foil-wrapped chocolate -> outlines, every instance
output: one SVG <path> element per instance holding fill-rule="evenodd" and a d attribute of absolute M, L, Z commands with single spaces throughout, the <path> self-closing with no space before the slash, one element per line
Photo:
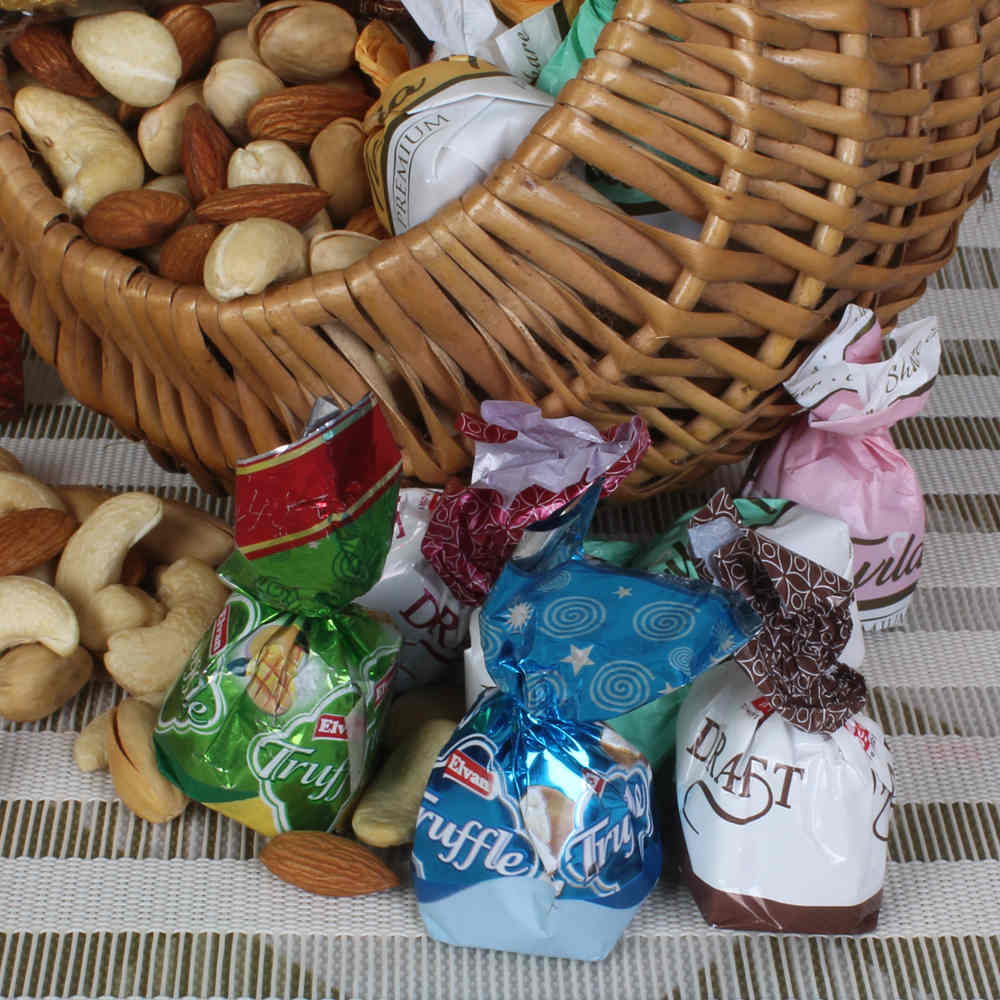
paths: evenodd
<path fill-rule="evenodd" d="M 400 636 L 390 624 L 351 602 L 378 581 L 390 545 L 402 462 L 385 420 L 370 396 L 349 409 L 315 417 L 301 440 L 240 462 L 236 469 L 235 551 L 218 572 L 236 590 L 197 648 L 163 704 L 154 739 L 159 767 L 186 795 L 267 835 L 293 829 L 324 830 L 343 827 L 373 765 L 387 713 Z"/>
<path fill-rule="evenodd" d="M 888 428 L 899 420 L 921 412 L 937 373 L 941 352 L 935 317 L 897 328 L 893 335 L 894 350 L 881 362 L 882 332 L 872 311 L 848 305 L 839 326 L 806 359 L 785 386 L 798 403 L 810 411 L 786 430 L 754 465 L 743 493 L 789 498 L 848 523 L 856 549 L 854 583 L 862 621 L 866 629 L 882 629 L 902 622 L 920 576 L 925 520 L 923 497 L 916 473 L 892 441 Z"/>
<path fill-rule="evenodd" d="M 601 721 L 649 702 L 663 692 L 682 686 L 744 644 L 759 627 L 759 619 L 740 597 L 705 583 L 622 570 L 584 557 L 581 545 L 601 492 L 600 479 L 567 508 L 537 527 L 535 549 L 505 566 L 481 609 L 480 628 L 486 662 L 497 689 L 483 695 L 467 714 L 436 761 L 420 806 L 413 852 L 414 885 L 422 917 L 432 937 L 457 944 L 573 958 L 600 959 L 609 952 L 659 878 L 662 848 L 652 803 L 650 767 L 640 753 Z"/>
<path fill-rule="evenodd" d="M 511 156 L 539 118 L 552 106 L 552 98 L 489 64 L 468 56 L 455 56 L 410 70 L 396 77 L 365 116 L 365 162 L 376 212 L 387 232 L 399 234 L 426 220 L 471 185 L 482 182 L 497 163 Z"/>

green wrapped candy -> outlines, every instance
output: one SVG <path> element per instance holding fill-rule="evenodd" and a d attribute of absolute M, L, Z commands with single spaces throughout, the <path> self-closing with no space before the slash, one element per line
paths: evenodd
<path fill-rule="evenodd" d="M 400 638 L 393 626 L 349 602 L 369 590 L 380 577 L 393 532 L 401 466 L 400 455 L 380 411 L 369 398 L 317 424 L 298 442 L 241 462 L 237 468 L 235 550 L 219 572 L 236 590 L 196 649 L 163 705 L 154 740 L 159 767 L 187 795 L 268 835 L 292 829 L 341 829 L 368 775 L 383 729 Z"/>

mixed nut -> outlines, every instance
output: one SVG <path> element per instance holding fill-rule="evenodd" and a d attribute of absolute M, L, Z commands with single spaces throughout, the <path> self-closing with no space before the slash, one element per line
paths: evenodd
<path fill-rule="evenodd" d="M 121 703 L 92 721 L 77 738 L 73 754 L 81 770 L 110 769 L 117 795 L 141 817 L 157 823 L 180 814 L 188 800 L 159 773 L 153 757 L 152 735 L 159 705 L 207 627 L 224 604 L 228 590 L 213 570 L 232 549 L 232 535 L 225 523 L 186 504 L 139 492 L 120 493 L 89 486 L 50 486 L 24 472 L 15 456 L 0 449 L 0 632 L 0 717 L 17 722 L 36 721 L 57 711 L 90 681 L 99 657 L 107 673 L 129 694 Z"/>
<path fill-rule="evenodd" d="M 411 64 L 410 50 L 384 22 L 372 21 L 359 32 L 355 18 L 339 6 L 319 0 L 277 0 L 260 8 L 257 0 L 173 6 L 157 17 L 129 10 L 28 27 L 9 48 L 23 72 L 11 80 L 16 118 L 48 167 L 71 213 L 94 243 L 138 255 L 170 281 L 202 284 L 219 301 L 261 291 L 272 283 L 351 262 L 387 235 L 369 210 L 372 198 L 362 156 L 364 133 L 361 121 L 380 89 Z M 310 255 L 310 240 L 322 238 L 325 252 Z M 358 229 L 374 239 L 360 242 L 343 233 Z"/>

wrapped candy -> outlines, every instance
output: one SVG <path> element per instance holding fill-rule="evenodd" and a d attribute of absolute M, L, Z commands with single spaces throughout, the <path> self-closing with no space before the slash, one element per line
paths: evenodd
<path fill-rule="evenodd" d="M 406 0 L 407 9 L 428 39 L 434 42 L 433 59 L 443 59 L 450 55 L 468 55 L 490 63 L 526 83 L 534 84 L 542 67 L 556 50 L 569 27 L 578 5 L 578 0 L 501 0 L 492 4 L 488 0 Z"/>
<path fill-rule="evenodd" d="M 686 848 L 685 876 L 703 916 L 712 925 L 728 929 L 840 934 L 872 931 L 877 923 L 887 859 L 887 846 L 895 786 L 892 755 L 879 724 L 845 705 L 830 713 L 831 720 L 845 718 L 828 731 L 806 732 L 789 722 L 737 664 L 730 661 L 696 680 L 680 711 L 677 726 L 676 794 Z"/>
<path fill-rule="evenodd" d="M 163 705 L 154 738 L 159 767 L 185 794 L 267 835 L 291 829 L 323 830 L 342 827 L 372 765 L 386 715 L 400 637 L 384 620 L 350 603 L 378 580 L 390 545 L 402 462 L 384 418 L 370 396 L 349 409 L 313 419 L 303 439 L 240 462 L 237 467 L 235 535 L 236 549 L 218 572 L 236 591 L 193 653 Z"/>
<path fill-rule="evenodd" d="M 748 641 L 760 621 L 741 598 L 703 583 L 623 571 L 583 557 L 582 541 L 602 488 L 598 480 L 573 504 L 538 527 L 536 551 L 507 564 L 483 606 L 480 624 L 486 661 L 498 689 L 484 695 L 467 714 L 434 764 L 419 812 L 413 851 L 414 884 L 421 915 L 431 936 L 452 943 L 566 957 L 600 959 L 608 953 L 660 876 L 662 849 L 651 803 L 650 766 L 635 749 L 600 721 L 648 702 L 662 692 L 683 685 Z"/>
<path fill-rule="evenodd" d="M 873 312 L 848 305 L 838 328 L 809 355 L 785 386 L 798 403 L 811 411 L 785 431 L 753 468 L 743 492 L 792 499 L 847 522 L 857 550 L 854 581 L 863 627 L 879 630 L 901 622 L 920 578 L 925 522 L 923 498 L 915 472 L 893 443 L 888 428 L 899 420 L 920 413 L 937 373 L 941 352 L 935 317 L 898 328 L 894 334 L 895 350 L 885 361 L 878 361 L 883 336 Z"/>
<path fill-rule="evenodd" d="M 640 417 L 601 432 L 579 418 L 544 419 L 539 409 L 526 403 L 487 401 L 481 405 L 481 417 L 463 413 L 456 421 L 459 430 L 477 442 L 470 487 L 446 493 L 436 506 L 423 545 L 423 553 L 460 600 L 472 606 L 481 603 L 529 525 L 538 523 L 581 495 L 600 477 L 604 496 L 610 494 L 636 466 L 649 444 L 649 433 Z"/>
<path fill-rule="evenodd" d="M 431 517 L 431 512 L 440 499 L 441 491 L 419 488 L 405 488 L 400 491 L 393 541 L 379 583 L 356 600 L 361 606 L 388 614 L 402 638 L 394 688 L 397 692 L 438 680 L 461 659 L 468 639 L 469 607 L 459 602 L 422 553 L 421 548 Z"/>
<path fill-rule="evenodd" d="M 395 78 L 365 117 L 365 160 L 375 208 L 383 227 L 397 235 L 424 221 L 472 184 L 481 183 L 497 163 L 511 156 L 538 119 L 550 108 L 553 99 L 491 65 L 469 56 L 456 56 L 412 69 Z"/>
<path fill-rule="evenodd" d="M 852 632 L 849 579 L 797 553 L 744 524 L 725 490 L 689 520 L 688 531 L 691 558 L 700 575 L 743 595 L 762 618 L 762 629 L 724 666 L 695 682 L 677 720 L 676 793 L 686 847 L 688 882 L 708 922 L 726 928 L 845 934 L 873 928 L 878 915 L 893 791 L 892 759 L 879 726 L 859 713 L 867 695 L 863 678 L 843 661 Z"/>
<path fill-rule="evenodd" d="M 722 530 L 734 533 L 739 527 L 755 537 L 755 544 L 777 543 L 791 555 L 804 557 L 842 578 L 841 590 L 849 583 L 852 573 L 854 551 L 848 528 L 843 522 L 787 500 L 754 498 L 730 498 L 724 490 L 713 498 L 707 510 L 727 511 Z M 695 554 L 690 535 L 692 519 L 698 512 L 694 509 L 682 515 L 668 531 L 644 545 L 588 539 L 584 549 L 590 554 L 651 573 L 668 573 L 695 579 L 712 577 L 701 572 L 706 568 Z M 681 688 L 627 715 L 608 721 L 620 734 L 639 747 L 655 767 L 673 757 L 677 713 L 689 690 Z M 852 597 L 847 606 L 851 626 L 848 640 L 837 655 L 837 662 L 854 669 L 861 666 L 864 656 L 864 641 L 856 602 Z"/>

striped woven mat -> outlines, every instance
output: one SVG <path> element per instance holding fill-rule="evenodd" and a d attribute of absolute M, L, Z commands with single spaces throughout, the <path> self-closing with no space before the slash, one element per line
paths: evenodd
<path fill-rule="evenodd" d="M 151 827 L 117 803 L 107 774 L 81 775 L 70 756 L 74 733 L 114 699 L 111 685 L 94 683 L 57 715 L 35 724 L 0 723 L 0 996 L 185 997 L 490 998 L 834 998 L 1000 998 L 1000 335 L 1000 211 L 981 202 L 969 212 L 956 256 L 904 322 L 936 312 L 944 345 L 942 370 L 925 413 L 898 428 L 897 440 L 916 469 L 927 494 L 928 524 L 923 579 L 904 628 L 869 638 L 864 669 L 871 687 L 870 711 L 890 734 L 897 758 L 898 796 L 882 916 L 877 932 L 857 938 L 753 935 L 714 931 L 705 925 L 684 888 L 660 884 L 611 956 L 596 964 L 451 948 L 426 938 L 409 888 L 355 901 L 315 898 L 279 883 L 254 859 L 262 844 L 257 835 L 194 804 L 175 822 Z M 186 476 L 167 474 L 100 417 L 72 402 L 51 371 L 29 353 L 26 363 L 28 408 L 23 420 L 0 428 L 0 441 L 42 479 L 154 490 L 227 516 L 229 502 L 204 496 Z M 713 484 L 736 485 L 740 472 L 731 468 L 701 489 L 599 514 L 602 534 L 638 538 L 664 529 L 679 512 L 704 500 Z"/>

